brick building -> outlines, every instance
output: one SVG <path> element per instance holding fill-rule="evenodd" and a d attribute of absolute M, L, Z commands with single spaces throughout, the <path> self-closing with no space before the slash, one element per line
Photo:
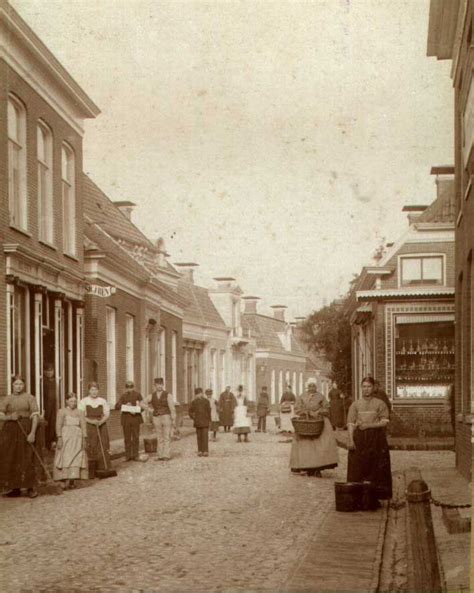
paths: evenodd
<path fill-rule="evenodd" d="M 354 284 L 346 306 L 351 321 L 353 389 L 353 398 L 360 397 L 360 380 L 368 374 L 377 378 L 392 400 L 394 408 L 390 429 L 393 434 L 417 435 L 451 434 L 450 418 L 445 408 L 445 400 L 449 387 L 454 381 L 454 226 L 453 180 L 449 172 L 436 168 L 432 171 L 437 174 L 437 199 L 429 206 L 408 206 L 403 209 L 408 212 L 409 226 L 407 232 L 391 245 L 375 266 L 365 267 Z"/>
<path fill-rule="evenodd" d="M 452 60 L 451 74 L 454 88 L 454 133 L 455 138 L 454 153 L 455 170 L 456 242 L 455 271 L 456 289 L 456 367 L 455 390 L 456 425 L 456 463 L 459 470 L 467 477 L 471 478 L 472 470 L 473 435 L 472 431 L 474 380 L 474 292 L 473 288 L 474 208 L 473 176 L 474 172 L 474 84 L 472 68 L 473 50 L 472 35 L 474 20 L 474 0 L 431 0 L 430 9 L 427 55 Z"/>
<path fill-rule="evenodd" d="M 234 313 L 240 306 L 240 289 L 227 281 L 219 282 L 215 293 L 195 284 L 193 274 L 196 264 L 174 264 L 182 273 L 182 279 L 179 283 L 179 291 L 189 304 L 185 307 L 183 325 L 185 401 L 189 402 L 194 397 L 194 387 L 212 388 L 215 395 L 219 395 L 229 384 L 236 393 L 237 386 L 242 384 L 247 397 L 253 401 L 255 393 L 255 341 L 248 337 L 244 338 L 239 323 L 239 317 Z M 227 325 L 212 299 L 214 298 L 224 314 L 228 308 L 227 319 L 232 322 L 231 312 L 234 308 L 233 324 Z"/>
<path fill-rule="evenodd" d="M 273 306 L 274 316 L 272 317 L 258 313 L 257 309 L 258 297 L 244 297 L 244 309 L 242 317 L 242 326 L 245 333 L 255 337 L 256 341 L 256 384 L 257 394 L 261 391 L 262 386 L 267 386 L 270 397 L 271 404 L 277 404 L 289 383 L 295 394 L 300 395 L 304 391 L 305 381 L 309 375 L 307 368 L 307 359 L 306 354 L 300 343 L 296 340 L 291 324 L 285 321 L 285 312 L 286 306 L 277 305 Z"/>
<path fill-rule="evenodd" d="M 82 368 L 84 325 L 82 146 L 84 120 L 98 116 L 99 109 L 10 5 L 2 0 L 0 4 L 0 233 L 2 240 L 0 259 L 0 396 L 9 392 L 11 376 L 18 373 L 25 377 L 27 390 L 33 393 L 42 409 L 43 367 L 47 364 L 54 365 L 59 405 L 63 404 L 65 392 L 72 391 L 82 394 Z"/>
<path fill-rule="evenodd" d="M 88 380 L 97 380 L 111 404 L 115 403 L 127 380 L 133 380 L 142 393 L 151 393 L 153 377 L 163 377 L 167 389 L 181 402 L 184 396 L 183 374 L 182 331 L 183 308 L 187 301 L 178 294 L 178 274 L 166 260 L 159 248 L 146 238 L 130 219 L 131 202 L 113 202 L 84 174 L 85 260 L 85 271 L 88 284 L 85 312 L 86 339 L 85 346 L 85 375 Z M 159 278 L 159 268 L 163 268 L 165 282 Z"/>

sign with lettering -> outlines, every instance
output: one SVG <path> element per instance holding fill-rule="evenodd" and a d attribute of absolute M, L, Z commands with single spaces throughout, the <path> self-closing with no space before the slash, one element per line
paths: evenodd
<path fill-rule="evenodd" d="M 116 288 L 111 286 L 104 286 L 98 285 L 86 284 L 85 289 L 88 294 L 101 297 L 108 297 L 116 293 Z"/>

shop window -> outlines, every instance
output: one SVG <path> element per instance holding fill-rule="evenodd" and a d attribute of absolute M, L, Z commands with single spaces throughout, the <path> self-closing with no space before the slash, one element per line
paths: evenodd
<path fill-rule="evenodd" d="M 166 330 L 162 327 L 159 336 L 159 376 L 163 378 L 165 382 L 165 385 L 167 385 L 166 376 Z"/>
<path fill-rule="evenodd" d="M 75 158 L 73 150 L 67 144 L 63 144 L 61 154 L 62 188 L 62 203 L 63 225 L 63 249 L 66 254 L 72 255 L 76 255 L 76 224 L 75 171 Z"/>
<path fill-rule="evenodd" d="M 38 205 L 39 227 L 39 239 L 50 244 L 53 244 L 53 187 L 52 183 L 53 169 L 52 133 L 46 124 L 40 121 L 37 126 L 37 163 L 38 185 Z"/>
<path fill-rule="evenodd" d="M 443 256 L 427 256 L 425 257 L 401 257 L 401 286 L 422 285 L 443 285 Z"/>
<path fill-rule="evenodd" d="M 454 324 L 450 315 L 428 316 L 412 316 L 397 316 L 395 347 L 396 351 L 395 362 L 396 398 L 403 400 L 435 400 L 445 397 L 449 386 L 454 383 L 455 360 L 454 351 Z"/>
<path fill-rule="evenodd" d="M 11 95 L 8 98 L 8 194 L 9 204 L 10 224 L 23 230 L 27 230 L 27 202 L 26 179 L 26 110 L 20 101 L 15 97 Z"/>
<path fill-rule="evenodd" d="M 106 307 L 106 352 L 107 374 L 107 397 L 111 403 L 115 404 L 116 400 L 116 312 L 114 308 L 110 307 Z"/>
<path fill-rule="evenodd" d="M 126 314 L 125 318 L 126 318 L 125 330 L 126 334 L 125 338 L 126 344 L 125 343 L 126 357 L 126 381 L 134 381 L 134 318 L 131 314 Z"/>

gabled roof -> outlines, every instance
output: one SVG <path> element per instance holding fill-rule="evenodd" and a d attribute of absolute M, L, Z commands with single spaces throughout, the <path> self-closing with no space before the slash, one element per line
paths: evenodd
<path fill-rule="evenodd" d="M 244 313 L 241 318 L 244 331 L 250 330 L 251 334 L 256 340 L 257 349 L 261 349 L 276 353 L 287 354 L 292 354 L 298 356 L 305 357 L 306 353 L 297 340 L 291 334 L 291 350 L 286 350 L 278 334 L 284 334 L 287 328 L 287 322 L 259 314 Z"/>
<path fill-rule="evenodd" d="M 196 324 L 207 327 L 211 326 L 224 329 L 228 329 L 225 323 L 218 312 L 209 296 L 207 288 L 197 286 L 191 282 L 181 278 L 178 282 L 178 292 L 188 303 L 184 311 L 183 321 Z"/>
<path fill-rule="evenodd" d="M 160 266 L 153 261 L 158 252 L 155 245 L 148 238 L 86 174 L 83 175 L 84 213 L 94 222 L 98 224 L 112 237 L 129 250 L 132 256 L 139 260 L 152 273 L 158 273 Z M 177 275 L 176 269 L 166 260 L 164 269 Z"/>
<path fill-rule="evenodd" d="M 451 191 L 445 191 L 440 193 L 436 200 L 414 221 L 415 225 L 421 223 L 455 223 L 455 213 L 454 196 Z"/>

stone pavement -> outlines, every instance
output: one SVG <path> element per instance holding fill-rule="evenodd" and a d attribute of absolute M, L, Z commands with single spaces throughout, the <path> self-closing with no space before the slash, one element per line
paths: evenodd
<path fill-rule="evenodd" d="M 288 591 L 287 582 L 293 568 L 306 553 L 311 539 L 334 504 L 333 478 L 345 474 L 344 464 L 337 472 L 327 471 L 323 479 L 311 478 L 291 473 L 288 468 L 289 446 L 279 435 L 253 433 L 249 444 L 237 444 L 235 435 L 220 433 L 218 443 L 211 443 L 210 458 L 197 458 L 195 450 L 195 438 L 189 436 L 173 444 L 173 459 L 169 463 L 150 460 L 145 463 L 115 462 L 119 475 L 58 496 L 43 496 L 36 499 L 2 499 L 0 511 L 1 535 L 0 590 L 5 593 L 33 591 L 49 593 L 151 591 L 174 593 L 229 591 Z"/>

